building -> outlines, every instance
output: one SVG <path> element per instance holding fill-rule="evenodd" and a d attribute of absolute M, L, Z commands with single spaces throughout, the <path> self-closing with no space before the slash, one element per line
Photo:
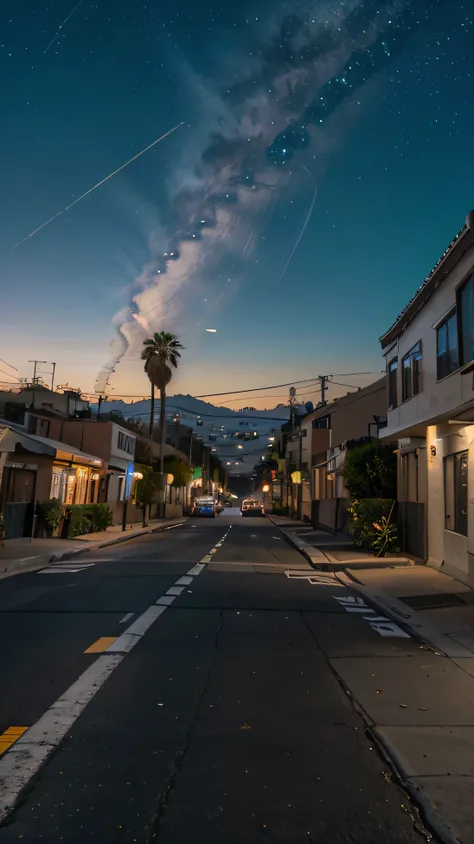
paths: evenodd
<path fill-rule="evenodd" d="M 369 439 L 377 438 L 386 424 L 387 402 L 387 384 L 385 376 L 368 386 L 349 393 L 327 404 L 321 405 L 297 421 L 296 430 L 287 435 L 285 453 L 286 494 L 284 502 L 293 515 L 312 522 L 316 526 L 333 531 L 343 530 L 347 519 L 346 512 L 349 495 L 344 483 L 343 470 L 348 443 L 354 445 Z"/>
<path fill-rule="evenodd" d="M 470 212 L 463 227 L 450 244 L 432 271 L 392 326 L 380 339 L 386 362 L 388 382 L 388 422 L 384 435 L 398 439 L 399 508 L 405 549 L 438 566 L 467 582 L 474 584 L 474 392 L 474 212 Z"/>
<path fill-rule="evenodd" d="M 123 502 L 131 494 L 135 469 L 134 465 L 137 435 L 132 431 L 123 427 L 115 421 L 94 421 L 90 419 L 67 419 L 62 424 L 62 440 L 72 446 L 97 455 L 104 461 L 105 467 L 99 500 L 107 502 L 112 513 L 115 523 L 120 522 L 123 512 Z M 130 508 L 126 516 L 129 521 L 138 521 L 141 517 L 140 513 L 135 512 Z"/>
<path fill-rule="evenodd" d="M 37 502 L 57 498 L 66 505 L 95 503 L 98 499 L 100 484 L 106 464 L 101 459 L 52 439 L 31 434 L 22 426 L 0 421 L 0 510 L 4 515 L 6 539 L 18 538 L 32 535 L 34 515 Z"/>

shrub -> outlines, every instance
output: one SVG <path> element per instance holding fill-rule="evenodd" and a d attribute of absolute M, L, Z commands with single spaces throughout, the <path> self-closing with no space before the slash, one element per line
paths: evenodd
<path fill-rule="evenodd" d="M 373 440 L 353 447 L 347 446 L 345 462 L 343 473 L 345 483 L 351 497 L 369 499 L 369 498 L 392 499 L 396 497 L 396 485 L 397 463 L 393 445 L 381 445 L 379 441 Z"/>
<path fill-rule="evenodd" d="M 287 516 L 289 515 L 289 511 L 291 509 L 287 506 L 283 506 L 277 503 L 274 503 L 271 512 L 276 515 Z"/>
<path fill-rule="evenodd" d="M 354 536 L 355 544 L 359 547 L 372 552 L 379 556 L 398 550 L 398 539 L 397 528 L 394 516 L 395 501 L 391 499 L 372 499 L 355 500 L 348 509 L 349 517 L 349 531 Z"/>
<path fill-rule="evenodd" d="M 61 503 L 56 497 L 49 500 L 37 502 L 37 512 L 40 522 L 40 529 L 44 528 L 50 535 L 59 527 L 63 515 L 63 511 Z"/>
<path fill-rule="evenodd" d="M 104 503 L 99 504 L 77 505 L 72 505 L 65 508 L 64 514 L 65 518 L 69 518 L 67 533 L 67 538 L 71 538 L 88 533 L 98 532 L 104 530 L 113 523 L 113 517 L 108 505 Z"/>

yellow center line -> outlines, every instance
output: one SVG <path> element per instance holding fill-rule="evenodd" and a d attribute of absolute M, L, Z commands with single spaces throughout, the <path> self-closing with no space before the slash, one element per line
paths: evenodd
<path fill-rule="evenodd" d="M 0 735 L 0 756 L 8 750 L 28 729 L 28 727 L 17 727 L 13 726 L 6 729 L 3 734 Z"/>
<path fill-rule="evenodd" d="M 101 637 L 97 640 L 82 653 L 100 653 L 106 651 L 108 647 L 116 641 L 117 637 Z"/>

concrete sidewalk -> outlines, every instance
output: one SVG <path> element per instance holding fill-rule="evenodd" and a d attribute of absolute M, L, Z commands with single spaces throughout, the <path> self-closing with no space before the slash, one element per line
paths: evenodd
<path fill-rule="evenodd" d="M 414 559 L 399 554 L 378 558 L 372 554 L 358 550 L 350 537 L 343 534 L 333 534 L 324 530 L 314 530 L 309 523 L 267 514 L 269 519 L 278 527 L 287 538 L 310 562 L 316 569 L 326 571 L 342 571 L 346 569 L 386 568 L 396 566 L 406 567 L 415 565 Z"/>
<path fill-rule="evenodd" d="M 75 555 L 117 544 L 155 531 L 162 530 L 187 521 L 187 517 L 173 519 L 153 520 L 144 528 L 140 525 L 128 525 L 126 531 L 122 531 L 121 526 L 115 525 L 108 528 L 104 531 L 79 536 L 72 540 L 51 538 L 30 540 L 26 539 L 5 540 L 4 548 L 0 548 L 0 579 L 19 573 L 36 571 L 52 562 L 70 559 Z"/>
<path fill-rule="evenodd" d="M 329 662 L 363 715 L 374 741 L 395 770 L 401 784 L 419 806 L 422 816 L 443 844 L 474 844 L 474 591 L 464 584 L 426 565 L 415 565 L 408 559 L 371 557 L 345 548 L 334 550 L 338 538 L 322 536 L 319 548 L 312 544 L 319 533 L 279 527 L 285 535 L 313 565 L 335 570 L 337 579 L 359 593 L 359 608 L 375 604 L 386 615 L 396 620 L 413 640 L 415 648 L 410 655 L 400 655 L 394 647 L 393 655 L 381 656 L 375 644 L 372 656 L 355 652 L 350 658 L 338 657 L 336 650 Z"/>

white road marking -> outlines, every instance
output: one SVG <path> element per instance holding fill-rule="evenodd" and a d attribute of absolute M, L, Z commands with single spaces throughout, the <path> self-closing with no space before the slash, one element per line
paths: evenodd
<path fill-rule="evenodd" d="M 211 555 L 205 555 L 200 562 L 202 563 L 206 563 L 210 562 L 211 558 Z"/>
<path fill-rule="evenodd" d="M 134 613 L 130 612 L 126 614 L 125 614 L 123 618 L 118 622 L 120 623 L 126 623 L 129 619 L 133 617 Z"/>
<path fill-rule="evenodd" d="M 190 585 L 193 581 L 193 577 L 183 576 L 176 581 L 176 585 L 178 586 L 183 585 L 181 586 L 186 586 Z"/>
<path fill-rule="evenodd" d="M 381 615 L 376 615 L 374 610 L 367 606 L 363 599 L 364 598 L 351 596 L 343 597 L 332 596 L 338 603 L 344 607 L 347 612 L 352 612 L 365 613 L 364 620 L 368 621 L 371 628 L 380 635 L 384 637 L 395 638 L 412 638 L 409 634 L 401 628 L 393 621 Z"/>
<path fill-rule="evenodd" d="M 161 614 L 165 611 L 166 607 L 164 606 L 160 606 L 152 605 L 131 625 L 122 636 L 127 636 L 142 637 L 148 629 Z M 122 637 L 119 637 L 107 650 L 107 652 L 116 652 L 121 649 L 117 647 L 117 645 Z"/>
<path fill-rule="evenodd" d="M 200 574 L 201 572 L 205 567 L 202 563 L 198 563 L 186 573 L 189 575 L 195 576 Z"/>
<path fill-rule="evenodd" d="M 115 668 L 119 665 L 123 658 L 121 654 L 108 654 L 99 656 L 50 708 L 38 720 L 0 759 L 0 822 L 4 819 L 29 781 L 37 772 L 49 755 L 65 736 L 75 721 Z"/>
<path fill-rule="evenodd" d="M 95 565 L 94 563 L 90 563 L 86 564 L 73 564 L 51 565 L 46 568 L 39 570 L 36 574 L 60 574 L 77 573 Z"/>
<path fill-rule="evenodd" d="M 285 573 L 288 578 L 291 579 L 307 580 L 312 585 L 317 585 L 330 586 L 334 588 L 341 587 L 343 586 L 332 574 L 319 574 L 315 573 L 309 574 L 305 571 L 296 571 L 286 570 Z"/>
<path fill-rule="evenodd" d="M 183 525 L 185 523 L 177 523 L 179 524 L 172 525 L 164 528 L 164 530 L 167 530 L 174 529 Z"/>
<path fill-rule="evenodd" d="M 167 606 L 171 605 L 175 599 L 176 596 L 172 596 L 167 595 L 160 597 L 156 602 L 156 604 L 160 605 Z"/>
<path fill-rule="evenodd" d="M 177 596 L 179 596 L 184 590 L 184 586 L 172 586 L 167 590 L 166 595 Z"/>
<path fill-rule="evenodd" d="M 23 735 L 0 760 L 0 823 L 13 807 L 20 794 L 31 779 L 38 771 L 52 751 L 62 740 L 82 712 L 124 657 L 140 640 L 148 629 L 165 610 L 166 606 L 151 605 L 108 649 L 106 653 L 98 657 L 64 693 Z M 167 596 L 163 596 L 157 603 L 163 602 Z M 174 598 L 170 596 L 167 600 L 171 603 Z"/>
<path fill-rule="evenodd" d="M 277 537 L 273 536 L 272 538 L 276 540 L 281 541 L 281 537 Z"/>
<path fill-rule="evenodd" d="M 208 553 L 211 555 L 215 554 L 217 552 L 217 548 L 215 547 Z"/>

